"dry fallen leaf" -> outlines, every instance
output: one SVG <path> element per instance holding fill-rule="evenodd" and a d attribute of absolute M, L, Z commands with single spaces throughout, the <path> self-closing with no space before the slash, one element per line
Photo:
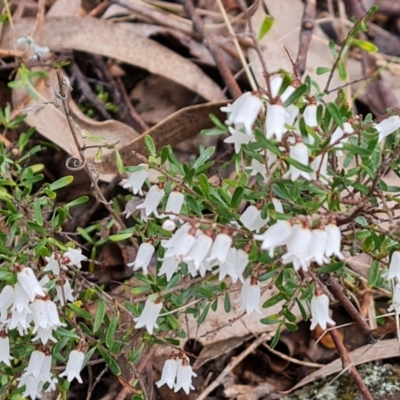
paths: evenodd
<path fill-rule="evenodd" d="M 139 36 L 127 29 L 103 20 L 89 17 L 82 18 L 74 17 L 59 17 L 46 19 L 38 34 L 40 38 L 40 44 L 48 46 L 51 50 L 60 50 L 69 49 L 98 54 L 116 59 L 145 69 L 154 74 L 159 74 L 180 84 L 198 94 L 208 101 L 217 101 L 225 98 L 219 86 L 212 80 L 195 64 L 154 41 Z M 15 32 L 10 27 L 8 23 L 5 27 L 0 42 L 0 48 L 7 49 L 15 49 L 14 38 L 22 36 L 33 29 L 35 18 L 27 18 L 14 22 Z"/>
<path fill-rule="evenodd" d="M 349 357 L 355 365 L 363 364 L 371 361 L 397 357 L 400 355 L 400 351 L 397 338 L 393 339 L 383 340 L 373 344 L 369 344 L 359 348 L 349 353 Z M 342 370 L 342 361 L 339 359 L 336 360 L 311 374 L 301 381 L 288 391 L 280 392 L 283 394 L 288 394 L 301 387 L 316 380 L 338 372 Z"/>

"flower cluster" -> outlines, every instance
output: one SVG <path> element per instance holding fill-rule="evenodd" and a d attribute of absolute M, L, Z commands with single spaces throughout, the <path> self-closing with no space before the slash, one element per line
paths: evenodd
<path fill-rule="evenodd" d="M 196 377 L 198 375 L 193 372 L 192 368 L 189 363 L 189 358 L 181 352 L 178 357 L 173 352 L 168 360 L 165 361 L 162 373 L 161 379 L 156 383 L 157 387 L 161 387 L 162 385 L 167 384 L 170 389 L 174 389 L 174 392 L 178 392 L 182 388 L 186 394 L 189 394 L 190 390 L 194 390 L 194 386 L 192 384 L 192 377 Z"/>
<path fill-rule="evenodd" d="M 52 333 L 59 327 L 66 326 L 60 319 L 56 302 L 64 306 L 66 301 L 74 301 L 73 292 L 66 274 L 67 267 L 73 265 L 80 268 L 81 262 L 87 258 L 78 250 L 70 248 L 62 255 L 54 253 L 49 257 L 45 257 L 47 262 L 42 272 L 49 272 L 39 282 L 33 269 L 27 266 L 15 265 L 17 281 L 14 285 L 5 285 L 0 294 L 0 360 L 10 367 L 12 358 L 10 351 L 10 331 L 17 330 L 20 336 L 25 336 L 30 332 L 34 335 L 30 341 L 35 342 L 40 340 L 42 344 L 38 346 L 31 354 L 29 364 L 19 379 L 18 387 L 25 387 L 24 395 L 35 399 L 45 384 L 49 383 L 48 390 L 55 390 L 57 380 L 50 372 L 52 358 L 48 348 L 44 347 L 49 341 L 58 342 Z M 56 282 L 54 299 L 52 299 L 48 284 L 53 278 Z"/>
<path fill-rule="evenodd" d="M 261 235 L 255 235 L 255 239 L 262 241 L 261 248 L 269 251 L 269 256 L 274 258 L 275 249 L 279 246 L 286 246 L 287 251 L 282 257 L 282 263 L 285 265 L 291 263 L 296 271 L 302 270 L 307 271 L 312 261 L 322 265 L 329 262 L 330 257 L 335 256 L 340 260 L 345 259 L 341 253 L 341 234 L 340 230 L 332 220 L 327 224 L 314 229 L 310 229 L 308 220 L 300 220 L 293 223 L 289 220 L 279 220 Z"/>

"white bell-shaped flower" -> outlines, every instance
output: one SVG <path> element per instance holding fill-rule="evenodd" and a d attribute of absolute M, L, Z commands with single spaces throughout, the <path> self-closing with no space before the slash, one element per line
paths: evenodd
<path fill-rule="evenodd" d="M 340 149 L 341 148 L 343 147 L 343 143 L 346 143 L 349 139 L 349 135 L 353 134 L 354 132 L 353 126 L 349 123 L 344 121 L 343 126 L 343 130 L 342 128 L 338 126 L 333 133 L 330 139 L 330 145 Z M 342 156 L 343 154 L 341 150 L 338 150 L 336 153 L 337 156 Z"/>
<path fill-rule="evenodd" d="M 180 192 L 176 191 L 172 191 L 169 195 L 168 198 L 165 211 L 167 213 L 180 214 L 184 201 L 184 195 Z M 172 220 L 176 219 L 177 217 L 176 215 L 163 214 L 159 217 L 162 218 L 168 217 Z"/>
<path fill-rule="evenodd" d="M 8 310 L 13 303 L 14 301 L 15 295 L 15 291 L 14 287 L 10 285 L 6 285 L 3 289 L 0 294 L 0 321 L 3 321 L 7 319 L 8 311 Z M 29 299 L 24 292 L 25 295 L 28 299 L 29 303 Z M 28 304 L 26 304 L 26 307 L 28 307 Z"/>
<path fill-rule="evenodd" d="M 304 165 L 308 166 L 309 162 L 308 149 L 306 145 L 299 140 L 295 145 L 291 146 L 290 151 L 290 158 L 291 158 Z M 289 170 L 283 175 L 284 180 L 285 179 L 289 178 L 293 181 L 297 180 L 300 176 L 307 180 L 312 180 L 310 173 L 303 171 L 299 169 L 293 165 L 289 165 Z"/>
<path fill-rule="evenodd" d="M 389 307 L 387 311 L 390 312 L 396 311 L 398 314 L 400 311 L 400 282 L 397 282 L 395 286 L 393 294 L 392 305 Z"/>
<path fill-rule="evenodd" d="M 327 171 L 328 163 L 328 158 L 327 154 L 320 154 L 312 161 L 310 165 L 314 172 L 310 174 L 311 178 L 315 180 L 320 179 L 326 183 L 329 181 L 327 177 L 328 177 Z"/>
<path fill-rule="evenodd" d="M 328 234 L 325 252 L 326 257 L 336 256 L 338 259 L 343 260 L 344 256 L 342 255 L 340 250 L 341 246 L 341 232 L 337 225 L 330 223 L 325 226 L 325 230 Z"/>
<path fill-rule="evenodd" d="M 211 249 L 211 255 L 206 260 L 211 263 L 217 262 L 219 264 L 224 263 L 227 258 L 229 250 L 232 244 L 232 237 L 224 233 L 220 233 L 215 237 L 213 245 Z"/>
<path fill-rule="evenodd" d="M 314 294 L 311 301 L 311 314 L 312 318 L 310 319 L 311 323 L 310 330 L 314 330 L 318 324 L 324 331 L 327 327 L 327 324 L 333 325 L 337 324 L 330 318 L 329 309 L 329 300 L 328 296 L 322 293 L 318 295 Z"/>
<path fill-rule="evenodd" d="M 14 310 L 20 313 L 24 310 L 27 310 L 29 314 L 30 313 L 31 313 L 29 306 L 30 302 L 30 298 L 29 297 L 23 289 L 21 285 L 17 283 L 14 288 L 14 293 L 13 308 L 13 312 Z"/>
<path fill-rule="evenodd" d="M 268 106 L 266 121 L 266 137 L 269 139 L 275 137 L 278 142 L 281 142 L 285 129 L 285 110 L 283 106 L 279 104 L 273 104 Z"/>
<path fill-rule="evenodd" d="M 41 341 L 43 345 L 46 345 L 49 340 L 55 343 L 58 341 L 52 336 L 53 331 L 51 330 L 40 328 L 37 331 L 36 336 L 33 338 L 32 339 L 33 342 L 39 340 Z"/>
<path fill-rule="evenodd" d="M 156 322 L 159 315 L 161 311 L 163 305 L 161 301 L 156 302 L 150 301 L 152 300 L 147 299 L 144 307 L 140 317 L 133 319 L 136 323 L 135 329 L 140 329 L 138 328 L 146 327 L 147 331 L 151 336 L 153 334 L 153 330 L 158 328 L 157 322 Z"/>
<path fill-rule="evenodd" d="M 17 388 L 18 387 L 19 388 L 25 386 L 25 390 L 22 394 L 23 397 L 29 397 L 33 400 L 37 399 L 40 393 L 40 389 L 39 387 L 40 381 L 33 376 L 31 375 L 26 375 L 16 379 L 19 381 Z"/>
<path fill-rule="evenodd" d="M 244 168 L 247 170 L 251 170 L 250 175 L 251 176 L 255 176 L 258 174 L 260 174 L 264 179 L 264 181 L 267 177 L 267 172 L 266 165 L 263 163 L 254 158 L 252 158 L 251 161 L 251 166 L 248 166 Z"/>
<path fill-rule="evenodd" d="M 393 133 L 400 128 L 400 118 L 397 114 L 383 120 L 379 123 L 378 124 L 374 124 L 373 127 L 378 131 L 379 135 L 379 142 L 380 142 L 387 136 Z"/>
<path fill-rule="evenodd" d="M 239 299 L 242 303 L 244 308 L 249 315 L 255 311 L 255 312 L 259 314 L 263 314 L 259 308 L 261 296 L 261 292 L 260 285 L 258 280 L 253 278 L 247 278 L 244 283 L 242 287 Z"/>
<path fill-rule="evenodd" d="M 296 105 L 292 104 L 285 109 L 285 125 L 287 125 L 290 127 L 292 127 L 295 123 L 296 117 L 297 117 L 299 113 L 299 109 Z M 285 129 L 285 133 L 287 131 L 286 127 Z"/>
<path fill-rule="evenodd" d="M 37 379 L 39 379 L 40 374 L 45 358 L 45 353 L 41 351 L 35 350 L 31 353 L 27 368 L 23 372 L 22 376 L 26 376 L 31 375 L 35 377 Z"/>
<path fill-rule="evenodd" d="M 20 272 L 17 273 L 18 282 L 23 290 L 29 298 L 30 301 L 33 301 L 36 295 L 39 296 L 46 296 L 36 277 L 33 270 L 29 267 L 23 267 Z"/>
<path fill-rule="evenodd" d="M 80 371 L 81 371 L 84 360 L 85 355 L 82 351 L 78 350 L 72 350 L 69 355 L 69 356 L 66 368 L 63 373 L 62 373 L 58 376 L 62 377 L 66 376 L 69 383 L 70 382 L 75 378 L 79 381 L 78 382 L 82 384 L 82 379 L 80 376 Z"/>
<path fill-rule="evenodd" d="M 179 267 L 180 262 L 179 258 L 178 260 L 175 256 L 168 256 L 170 257 L 166 257 L 162 260 L 162 264 L 158 273 L 158 276 L 162 276 L 164 273 L 166 276 L 166 278 L 168 282 L 169 282 L 172 277 L 177 271 Z"/>
<path fill-rule="evenodd" d="M 69 246 L 67 252 L 64 253 L 62 259 L 63 264 L 70 266 L 75 266 L 80 269 L 82 268 L 81 263 L 83 261 L 87 260 L 86 256 L 82 255 L 82 249 L 77 249 L 69 248 Z"/>
<path fill-rule="evenodd" d="M 43 361 L 39 376 L 41 381 L 45 383 L 46 382 L 51 382 L 53 379 L 51 372 L 51 367 L 52 359 L 51 355 L 45 355 L 45 357 Z"/>
<path fill-rule="evenodd" d="M 189 360 L 186 356 L 178 366 L 175 386 L 174 388 L 174 392 L 178 392 L 181 388 L 188 395 L 190 391 L 195 389 L 192 383 L 192 378 L 197 376 L 197 374 L 193 372 L 192 368 L 189 364 Z"/>
<path fill-rule="evenodd" d="M 312 238 L 309 249 L 309 256 L 308 261 L 314 261 L 320 265 L 322 265 L 330 261 L 324 256 L 328 237 L 328 235 L 326 231 L 322 229 L 317 228 L 317 229 L 312 230 Z"/>
<path fill-rule="evenodd" d="M 155 251 L 155 249 L 153 245 L 149 243 L 145 242 L 143 242 L 139 247 L 137 255 L 135 261 L 127 264 L 128 267 L 134 267 L 134 271 L 139 270 L 141 267 L 143 271 L 144 276 L 148 274 L 148 267 L 151 261 L 151 259 Z"/>
<path fill-rule="evenodd" d="M 5 331 L 0 331 L 0 363 L 3 362 L 8 366 L 10 367 L 11 366 L 10 362 L 13 358 L 10 354 L 10 343 L 9 338 L 6 333 Z"/>
<path fill-rule="evenodd" d="M 183 262 L 193 261 L 196 270 L 199 270 L 200 265 L 207 256 L 213 244 L 212 238 L 206 234 L 202 233 L 197 236 L 194 245 L 190 249 L 187 255 L 183 257 Z"/>
<path fill-rule="evenodd" d="M 236 253 L 236 258 L 235 269 L 236 275 L 242 283 L 244 283 L 243 274 L 249 262 L 249 256 L 244 250 L 240 249 L 238 249 Z"/>
<path fill-rule="evenodd" d="M 174 255 L 176 259 L 181 261 L 190 251 L 196 241 L 195 232 L 196 234 L 195 229 L 190 230 L 185 236 L 182 237 L 181 241 L 174 246 L 172 250 L 168 249 L 165 255 L 168 257 L 169 256 Z"/>
<path fill-rule="evenodd" d="M 239 219 L 242 224 L 248 229 L 251 231 L 255 231 L 258 233 L 261 228 L 265 226 L 268 222 L 268 218 L 264 219 L 261 216 L 261 210 L 259 210 L 256 206 L 252 205 L 250 205 L 242 214 Z"/>
<path fill-rule="evenodd" d="M 400 251 L 395 250 L 392 254 L 392 255 L 387 276 L 388 279 L 392 279 L 397 278 L 397 281 L 400 282 Z"/>
<path fill-rule="evenodd" d="M 227 275 L 228 276 L 232 278 L 232 283 L 236 283 L 238 279 L 238 275 L 236 273 L 236 258 L 237 252 L 236 248 L 232 247 L 229 250 L 228 255 L 226 261 L 220 264 L 219 267 L 219 275 L 218 277 L 219 281 L 223 281 Z"/>
<path fill-rule="evenodd" d="M 162 240 L 161 243 L 162 246 L 167 249 L 173 249 L 174 246 L 179 243 L 182 239 L 189 231 L 192 227 L 190 223 L 185 223 L 174 233 L 170 239 L 166 240 Z"/>
<path fill-rule="evenodd" d="M 51 271 L 54 275 L 59 275 L 60 273 L 60 264 L 62 265 L 60 261 L 56 258 L 57 254 L 54 252 L 53 252 L 50 257 L 45 257 L 45 259 L 47 262 L 43 270 L 45 272 Z M 65 270 L 65 265 L 64 268 Z"/>
<path fill-rule="evenodd" d="M 70 302 L 74 302 L 74 300 L 73 289 L 71 288 L 70 281 L 66 278 L 62 278 L 59 284 L 56 285 L 56 291 L 57 295 L 55 296 L 54 301 L 59 301 L 62 307 L 63 306 L 69 301 Z"/>
<path fill-rule="evenodd" d="M 147 194 L 143 203 L 138 205 L 136 208 L 139 209 L 144 209 L 145 214 L 148 218 L 152 213 L 157 213 L 157 208 L 165 194 L 164 189 L 159 188 L 157 185 L 152 185 Z"/>
<path fill-rule="evenodd" d="M 166 383 L 171 390 L 174 387 L 177 374 L 178 368 L 182 361 L 178 360 L 177 360 L 175 356 L 172 357 L 174 358 L 170 358 L 165 361 L 162 372 L 161 378 L 160 380 L 156 382 L 157 387 L 160 387 Z"/>
<path fill-rule="evenodd" d="M 287 244 L 288 241 L 293 232 L 293 228 L 292 224 L 288 221 L 283 220 L 279 220 L 273 225 L 267 229 L 267 231 L 262 234 L 258 235 L 254 235 L 255 240 L 262 241 L 261 249 L 269 251 L 269 255 L 272 259 L 276 247 Z"/>
<path fill-rule="evenodd" d="M 282 262 L 285 266 L 291 262 L 296 272 L 300 270 L 300 267 L 303 271 L 307 271 L 310 263 L 309 259 L 311 242 L 312 242 L 312 234 L 310 229 L 302 227 L 295 229 L 290 239 L 287 244 L 287 253 L 282 256 Z"/>
<path fill-rule="evenodd" d="M 304 120 L 304 121 L 307 126 L 314 127 L 318 126 L 317 117 L 317 108 L 316 104 L 310 104 L 305 107 L 303 114 Z"/>
<path fill-rule="evenodd" d="M 277 97 L 280 91 L 283 81 L 283 77 L 281 76 L 275 76 L 271 79 L 270 83 L 271 87 L 271 94 L 273 98 Z M 282 102 L 285 102 L 295 90 L 295 86 L 289 85 L 280 96 Z"/>
<path fill-rule="evenodd" d="M 228 125 L 234 125 L 235 129 L 239 129 L 244 128 L 247 135 L 252 135 L 252 129 L 253 125 L 257 118 L 261 110 L 262 106 L 262 101 L 256 96 L 249 92 L 246 92 L 237 99 L 233 103 L 221 108 L 221 111 L 225 112 L 230 113 L 229 118 L 224 122 Z"/>
<path fill-rule="evenodd" d="M 239 131 L 231 127 L 229 127 L 230 136 L 224 140 L 225 143 L 229 143 L 234 145 L 235 151 L 236 154 L 240 153 L 241 147 L 244 144 L 248 144 L 253 138 L 253 136 Z"/>
<path fill-rule="evenodd" d="M 147 178 L 148 178 L 149 174 L 148 166 L 145 164 L 140 164 L 139 166 L 143 167 L 143 168 L 132 173 L 128 179 L 122 180 L 122 186 L 127 189 L 132 188 L 132 189 L 133 194 L 142 194 L 142 187 Z"/>
<path fill-rule="evenodd" d="M 29 310 L 24 309 L 20 312 L 13 310 L 11 317 L 8 321 L 8 330 L 17 329 L 20 335 L 21 336 L 22 336 L 26 335 L 30 326 L 30 324 L 32 320 L 32 312 Z M 34 341 L 34 339 L 31 340 Z"/>

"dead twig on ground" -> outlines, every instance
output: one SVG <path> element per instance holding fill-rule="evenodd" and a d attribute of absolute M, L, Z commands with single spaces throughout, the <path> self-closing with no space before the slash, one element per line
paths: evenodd
<path fill-rule="evenodd" d="M 215 389 L 221 384 L 223 383 L 225 376 L 232 372 L 233 369 L 246 357 L 265 341 L 269 339 L 268 333 L 264 333 L 255 339 L 253 343 L 240 354 L 236 357 L 231 360 L 231 361 L 214 381 L 195 399 L 198 400 L 205 400 L 211 392 Z"/>

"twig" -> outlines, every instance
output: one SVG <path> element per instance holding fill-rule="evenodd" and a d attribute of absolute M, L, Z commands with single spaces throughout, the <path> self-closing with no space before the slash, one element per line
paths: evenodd
<path fill-rule="evenodd" d="M 233 369 L 246 357 L 265 341 L 269 339 L 269 336 L 265 333 L 263 333 L 245 350 L 231 361 L 214 381 L 195 399 L 198 400 L 205 400 L 211 392 L 215 389 L 221 384 L 223 383 L 225 376 L 232 372 Z"/>
<path fill-rule="evenodd" d="M 224 81 L 231 95 L 234 99 L 238 98 L 242 93 L 242 92 L 237 83 L 224 58 L 223 54 L 219 46 L 212 36 L 207 33 L 205 29 L 204 24 L 201 18 L 196 11 L 192 0 L 183 0 L 184 9 L 193 22 L 193 26 L 209 50 Z"/>
<path fill-rule="evenodd" d="M 316 0 L 306 0 L 306 3 L 304 7 L 304 12 L 302 17 L 300 35 L 298 54 L 296 61 L 296 65 L 297 73 L 301 76 L 304 74 L 306 67 L 307 56 L 315 25 L 316 13 Z"/>
<path fill-rule="evenodd" d="M 352 361 L 345 347 L 338 334 L 334 329 L 330 333 L 333 341 L 342 361 L 343 368 L 349 367 L 349 372 L 365 400 L 373 400 L 373 398 L 367 387 L 363 381 L 357 370 Z"/>
<path fill-rule="evenodd" d="M 329 279 L 325 282 L 331 292 L 334 296 L 341 304 L 364 333 L 369 333 L 367 332 L 371 329 L 367 323 L 347 297 L 344 293 L 341 285 L 337 281 L 337 280 L 329 276 Z"/>
<path fill-rule="evenodd" d="M 106 109 L 104 104 L 93 92 L 89 84 L 87 83 L 84 75 L 76 63 L 72 61 L 71 68 L 71 74 L 75 79 L 78 87 L 82 95 L 92 106 L 101 116 L 103 118 L 107 120 L 112 118 Z"/>
<path fill-rule="evenodd" d="M 99 199 L 104 205 L 108 211 L 118 223 L 122 229 L 126 229 L 126 227 L 120 216 L 116 213 L 112 206 L 108 203 L 98 185 L 97 179 L 93 176 L 93 172 L 87 162 L 85 154 L 83 149 L 79 141 L 77 133 L 73 124 L 73 120 L 70 112 L 67 100 L 68 95 L 65 90 L 64 85 L 65 85 L 63 77 L 60 71 L 57 71 L 58 84 L 59 96 L 62 103 L 64 112 L 66 116 L 67 122 L 71 132 L 80 157 L 81 164 L 87 173 L 91 181 L 94 188 Z M 131 237 L 130 240 L 134 248 L 138 250 L 138 244 L 135 238 Z"/>

